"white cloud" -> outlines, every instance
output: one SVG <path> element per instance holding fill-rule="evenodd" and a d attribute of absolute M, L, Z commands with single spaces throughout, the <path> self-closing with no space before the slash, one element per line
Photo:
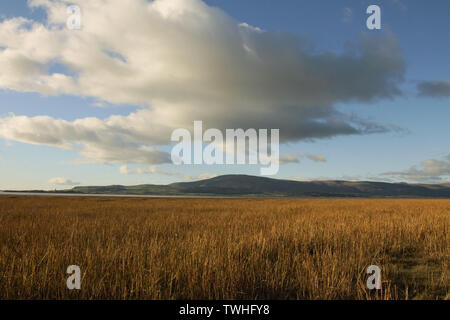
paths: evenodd
<path fill-rule="evenodd" d="M 301 158 L 303 157 L 302 155 L 296 152 L 293 152 L 293 153 L 281 155 L 279 161 L 280 165 L 291 163 L 299 163 Z"/>
<path fill-rule="evenodd" d="M 306 44 L 308 40 L 300 37 L 267 31 L 236 21 L 218 8 L 211 7 L 198 0 L 157 0 L 150 2 L 143 0 L 128 1 L 116 0 L 93 1 L 87 0 L 32 0 L 31 6 L 44 6 L 50 19 L 44 24 L 22 18 L 5 19 L 0 24 L 0 66 L 0 88 L 49 95 L 65 94 L 93 98 L 97 104 L 136 104 L 142 108 L 126 116 L 112 116 L 106 119 L 86 118 L 68 121 L 47 117 L 12 116 L 0 118 L 0 137 L 21 142 L 50 145 L 66 149 L 78 150 L 83 157 L 99 162 L 158 164 L 169 162 L 170 156 L 154 146 L 168 144 L 171 131 L 176 128 L 191 128 L 194 120 L 203 120 L 206 126 L 216 128 L 281 128 L 280 137 L 283 142 L 330 137 L 338 135 L 361 134 L 389 131 L 387 127 L 362 120 L 338 111 L 333 105 L 340 102 L 358 101 L 367 102 L 400 94 L 397 85 L 404 75 L 404 62 L 393 35 L 382 36 L 362 35 L 356 54 L 311 51 Z M 69 3 L 79 5 L 82 10 L 82 30 L 70 30 L 65 27 L 67 16 L 65 9 Z M 58 63 L 66 72 L 53 73 L 50 65 Z"/>
<path fill-rule="evenodd" d="M 48 180 L 48 183 L 52 185 L 65 186 L 73 186 L 81 184 L 78 182 L 73 182 L 72 180 L 62 177 L 56 177 Z"/>
<path fill-rule="evenodd" d="M 187 175 L 183 177 L 184 181 L 187 182 L 202 180 L 215 178 L 215 177 L 219 176 L 217 174 L 207 173 L 203 173 L 195 176 L 191 176 Z"/>
<path fill-rule="evenodd" d="M 447 155 L 444 160 L 438 160 L 432 159 L 424 161 L 418 166 L 415 165 L 408 169 L 403 171 L 396 171 L 386 172 L 381 175 L 389 176 L 412 182 L 429 183 L 437 183 L 448 182 L 450 177 L 450 155 Z"/>
<path fill-rule="evenodd" d="M 124 165 L 119 168 L 119 172 L 126 175 L 133 174 L 153 174 L 171 176 L 181 176 L 181 174 L 180 174 L 175 171 L 169 171 L 161 169 L 154 165 L 146 167 L 139 167 L 134 169 L 130 169 L 127 165 Z"/>
<path fill-rule="evenodd" d="M 32 117 L 11 115 L 0 119 L 0 136 L 8 140 L 13 140 L 33 144 L 43 144 L 71 150 L 78 150 L 83 157 L 100 163 L 129 162 L 145 164 L 157 164 L 170 162 L 170 155 L 148 144 L 158 141 L 150 137 L 147 139 L 124 126 L 117 125 L 122 119 L 118 116 L 113 116 L 105 120 L 94 118 L 85 118 L 76 120 L 72 122 L 43 116 Z M 139 117 L 136 113 L 128 117 Z M 145 121 L 145 117 L 135 122 Z M 129 125 L 133 124 L 132 120 Z"/>
<path fill-rule="evenodd" d="M 315 162 L 326 162 L 326 157 L 322 154 L 309 154 L 308 153 L 307 158 Z"/>
<path fill-rule="evenodd" d="M 209 179 L 214 178 L 218 176 L 217 174 L 207 173 L 203 173 L 198 175 L 197 174 L 197 178 L 200 180 Z"/>
<path fill-rule="evenodd" d="M 300 163 L 300 159 L 304 157 L 303 155 L 297 152 L 292 152 L 294 153 L 285 154 L 281 156 L 280 157 L 279 162 L 281 165 L 291 163 Z M 307 154 L 306 157 L 310 160 L 314 161 L 315 162 L 326 162 L 326 157 L 322 154 Z"/>
<path fill-rule="evenodd" d="M 385 177 L 376 176 L 372 175 L 364 175 L 355 174 L 351 175 L 331 176 L 320 176 L 312 177 L 300 176 L 296 176 L 285 178 L 288 180 L 307 182 L 308 181 L 350 181 L 355 182 L 359 181 L 360 182 L 364 181 L 379 182 L 394 182 L 390 179 Z"/>
<path fill-rule="evenodd" d="M 127 165 L 122 165 L 119 169 L 120 174 L 128 175 L 132 173 L 132 172 L 128 167 Z"/>

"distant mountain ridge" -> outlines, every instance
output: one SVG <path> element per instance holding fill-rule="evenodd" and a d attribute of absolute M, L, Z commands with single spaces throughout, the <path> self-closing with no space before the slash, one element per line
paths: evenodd
<path fill-rule="evenodd" d="M 132 186 L 113 185 L 109 186 L 80 186 L 67 190 L 55 191 L 59 193 L 94 194 L 143 195 L 214 196 L 231 196 L 280 197 L 383 197 L 450 198 L 450 184 L 420 184 L 392 183 L 361 181 L 302 181 L 284 180 L 262 177 L 243 175 L 224 175 L 209 179 L 191 182 L 180 182 L 167 185 L 151 185 L 151 184 Z"/>

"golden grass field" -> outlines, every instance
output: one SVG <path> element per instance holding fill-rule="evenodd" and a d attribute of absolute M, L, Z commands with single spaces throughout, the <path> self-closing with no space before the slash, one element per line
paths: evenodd
<path fill-rule="evenodd" d="M 0 196 L 0 299 L 449 299 L 449 254 L 450 200 L 330 199 L 176 199 Z M 382 290 L 369 291 L 366 286 L 366 268 L 374 263 L 382 268 Z M 80 266 L 82 273 L 81 290 L 68 290 L 66 286 L 66 268 L 74 264 Z"/>

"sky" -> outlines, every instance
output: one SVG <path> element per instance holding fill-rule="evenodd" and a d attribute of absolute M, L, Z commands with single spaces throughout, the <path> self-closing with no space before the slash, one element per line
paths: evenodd
<path fill-rule="evenodd" d="M 0 1 L 0 189 L 66 189 L 77 185 L 144 184 L 161 184 L 202 179 L 224 174 L 260 174 L 260 165 L 174 165 L 171 160 L 171 133 L 177 128 L 191 129 L 194 120 L 202 120 L 205 128 L 231 129 L 236 128 L 278 128 L 280 132 L 280 169 L 274 178 L 300 180 L 349 180 L 421 183 L 450 183 L 450 62 L 450 2 L 445 0 L 328 1 L 268 0 L 135 0 L 126 2 L 118 0 L 31 0 Z M 67 7 L 73 3 L 81 7 L 81 30 L 72 30 L 67 27 Z M 374 4 L 381 8 L 381 30 L 369 30 L 366 25 L 368 6 Z"/>

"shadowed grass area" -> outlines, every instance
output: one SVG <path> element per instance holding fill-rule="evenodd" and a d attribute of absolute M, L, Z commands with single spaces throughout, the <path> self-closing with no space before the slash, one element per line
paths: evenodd
<path fill-rule="evenodd" d="M 326 199 L 191 199 L 91 198 L 0 196 L 0 298 L 6 299 L 316 299 L 449 299 L 449 246 L 450 200 Z M 382 268 L 382 290 L 369 291 L 366 286 L 366 268 L 373 263 Z M 74 264 L 80 266 L 82 273 L 82 289 L 71 291 L 66 288 L 67 267 Z"/>

